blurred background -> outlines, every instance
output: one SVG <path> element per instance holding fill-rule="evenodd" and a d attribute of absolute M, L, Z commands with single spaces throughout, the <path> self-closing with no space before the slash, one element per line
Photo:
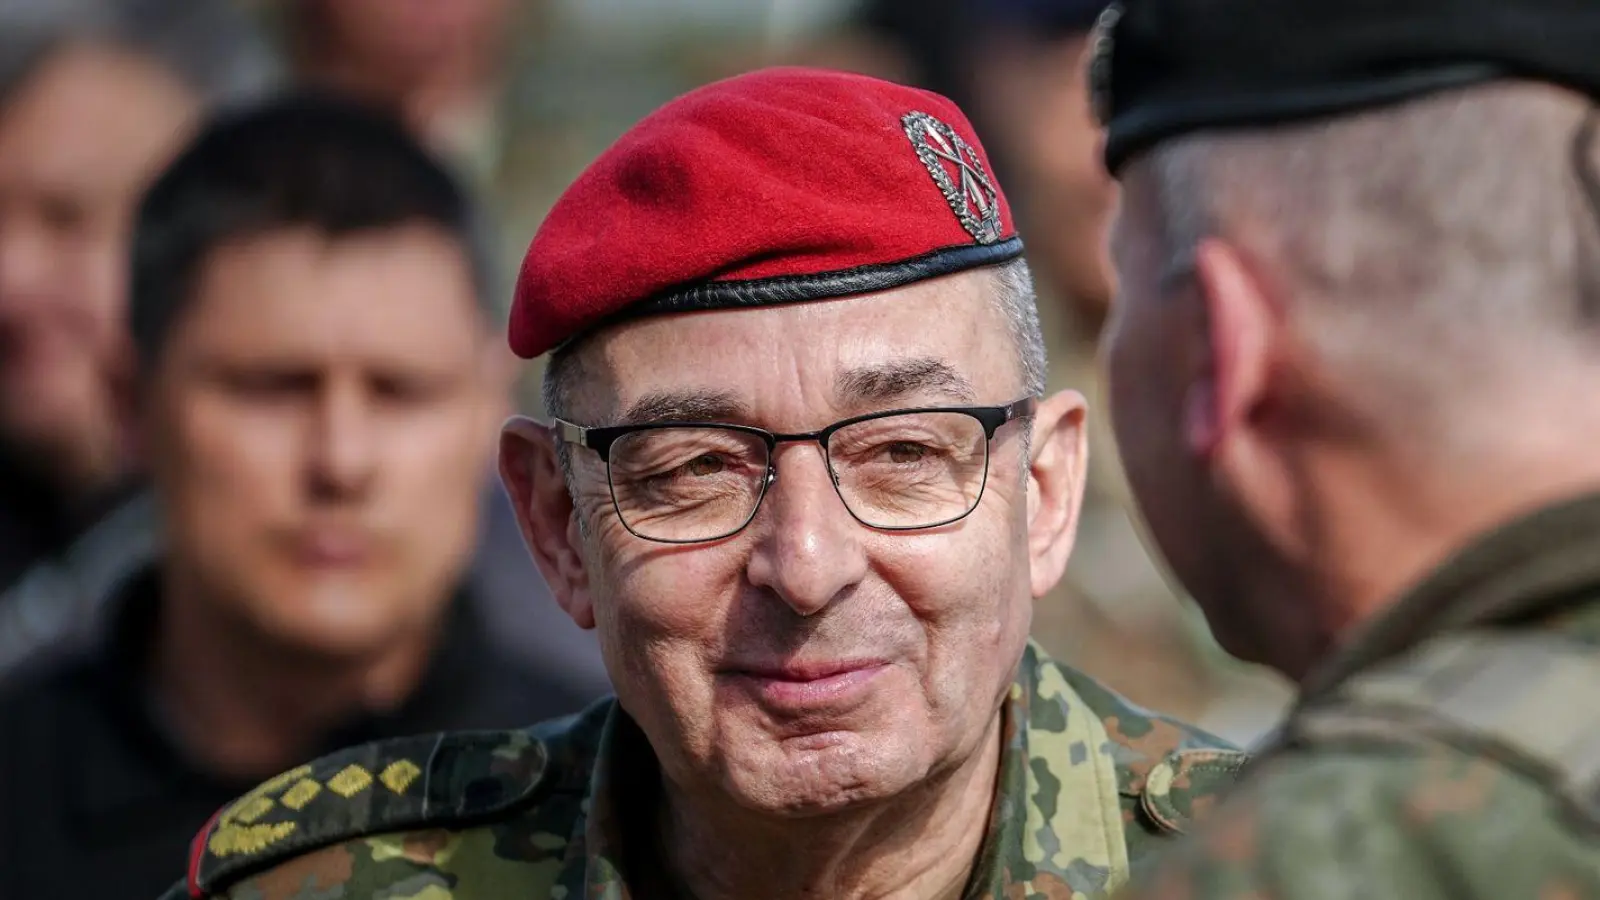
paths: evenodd
<path fill-rule="evenodd" d="M 269 474 L 223 498 L 197 472 L 247 478 L 241 450 L 202 441 L 192 423 L 168 422 L 156 443 L 133 398 L 140 365 L 126 330 L 127 270 L 138 198 L 206 113 L 299 86 L 316 86 L 399 116 L 414 139 L 436 152 L 471 193 L 473 226 L 453 236 L 483 260 L 488 332 L 501 328 L 520 256 L 555 197 L 617 136 L 664 101 L 707 82 L 761 66 L 798 62 L 847 69 L 935 89 L 969 110 L 1016 209 L 1039 285 L 1055 389 L 1074 387 L 1091 398 L 1092 471 L 1082 530 L 1065 583 L 1038 606 L 1035 636 L 1049 650 L 1143 704 L 1248 743 L 1272 727 L 1291 695 L 1280 679 L 1227 658 L 1145 548 L 1102 416 L 1093 346 L 1113 293 L 1100 241 L 1115 190 L 1101 169 L 1084 85 L 1085 35 L 1099 11 L 1098 0 L 0 0 L 0 735 L 0 884 L 34 886 L 19 895 L 54 897 L 53 866 L 87 866 L 117 896 L 158 891 L 191 832 L 237 788 L 343 738 L 443 727 L 496 726 L 573 710 L 607 689 L 591 636 L 575 630 L 546 595 L 492 477 L 493 428 L 467 434 L 480 466 L 449 496 L 396 485 L 394 508 L 425 511 L 394 523 L 395 546 L 437 547 L 437 597 L 414 597 L 381 578 L 354 588 L 399 619 L 428 604 L 460 611 L 416 644 L 459 649 L 383 665 L 427 670 L 387 697 L 380 675 L 316 671 L 320 651 L 359 643 L 336 616 L 258 608 L 248 598 L 273 583 L 244 536 L 231 546 L 213 530 L 171 523 L 245 520 L 273 501 Z M 204 657 L 217 647 L 263 648 L 256 705 L 238 722 L 216 696 L 182 686 L 211 681 Z M 507 361 L 465 405 L 539 415 L 540 367 Z M 190 603 L 195 615 L 140 613 L 144 606 L 185 607 L 150 584 L 152 571 L 186 565 L 234 588 Z M 509 699 L 467 715 L 474 684 L 503 669 L 502 682 L 529 685 L 538 702 Z M 284 476 L 326 494 L 378 490 L 342 482 L 321 456 L 314 477 Z M 397 233 L 386 250 L 420 266 L 428 248 Z M 313 714 L 295 705 L 309 691 L 330 698 Z M 227 327 L 253 329 L 270 346 L 272 329 L 240 319 Z M 242 290 L 280 276 L 241 272 Z M 39 802 L 59 806 L 47 823 L 33 813 Z M 152 670 L 154 687 L 128 690 Z M 496 339 L 483 352 L 510 356 Z"/>

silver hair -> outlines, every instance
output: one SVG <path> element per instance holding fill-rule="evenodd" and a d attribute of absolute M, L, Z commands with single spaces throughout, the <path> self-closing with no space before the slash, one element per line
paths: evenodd
<path fill-rule="evenodd" d="M 1547 86 L 1510 82 L 1448 92 L 1404 104 L 1305 125 L 1238 132 L 1203 133 L 1170 142 L 1145 155 L 1127 173 L 1128 198 L 1121 238 L 1157 244 L 1144 257 L 1165 279 L 1186 273 L 1203 238 L 1220 235 L 1243 249 L 1286 288 L 1288 315 L 1300 337 L 1322 357 L 1333 377 L 1384 385 L 1367 403 L 1387 403 L 1414 420 L 1448 395 L 1462 396 L 1465 384 L 1490 386 L 1535 354 L 1562 354 L 1575 361 L 1593 356 L 1594 314 L 1600 275 L 1600 228 L 1574 177 L 1572 141 L 1589 108 L 1578 96 Z"/>
<path fill-rule="evenodd" d="M 60 49 L 80 43 L 103 44 L 125 50 L 160 65 L 196 94 L 207 107 L 241 104 L 262 97 L 282 84 L 285 70 L 270 43 L 251 18 L 233 3 L 216 0 L 0 0 L 0 106 L 36 71 Z"/>
<path fill-rule="evenodd" d="M 1028 396 L 1039 397 L 1046 391 L 1048 380 L 1048 356 L 1037 303 L 1037 296 L 1031 269 L 1023 257 L 994 268 L 993 273 L 997 288 L 995 298 L 1004 317 L 1016 350 L 1023 389 Z"/>

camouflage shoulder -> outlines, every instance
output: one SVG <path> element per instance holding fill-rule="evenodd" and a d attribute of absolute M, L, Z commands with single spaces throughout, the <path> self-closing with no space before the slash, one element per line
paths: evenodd
<path fill-rule="evenodd" d="M 1573 697 L 1588 697 L 1600 679 L 1600 647 L 1562 632 L 1531 629 L 1495 629 L 1438 635 L 1407 653 L 1354 674 L 1329 689 L 1304 700 L 1279 733 L 1278 748 L 1301 750 L 1349 745 L 1380 748 L 1411 744 L 1444 744 L 1522 771 L 1547 788 L 1552 799 L 1577 819 L 1600 831 L 1600 709 L 1591 703 L 1573 703 Z"/>
<path fill-rule="evenodd" d="M 1487 758 L 1436 745 L 1432 747 L 1321 750 L 1265 757 L 1207 817 L 1204 826 L 1136 869 L 1122 900 L 1179 896 L 1201 900 L 1232 900 L 1268 896 L 1284 900 L 1308 900 L 1332 896 L 1402 897 L 1429 900 L 1463 897 L 1600 897 L 1600 841 L 1558 813 L 1539 784 Z"/>
<path fill-rule="evenodd" d="M 1038 665 L 1055 668 L 1103 726 L 1108 738 L 1108 751 L 1117 766 L 1118 788 L 1125 810 L 1143 830 L 1161 833 L 1182 833 L 1235 782 L 1250 756 L 1228 741 L 1199 728 L 1136 705 L 1088 675 L 1039 654 Z"/>
<path fill-rule="evenodd" d="M 602 701 L 582 714 L 525 729 L 440 733 L 383 740 L 339 751 L 269 779 L 219 811 L 193 840 L 186 880 L 162 899 L 231 896 L 241 882 L 311 860 L 309 872 L 327 886 L 354 875 L 351 861 L 374 860 L 385 854 L 371 842 L 381 835 L 393 841 L 397 857 L 437 851 L 466 832 L 522 816 L 548 798 L 586 784 L 591 759 L 584 759 L 585 749 L 594 745 L 610 701 Z"/>

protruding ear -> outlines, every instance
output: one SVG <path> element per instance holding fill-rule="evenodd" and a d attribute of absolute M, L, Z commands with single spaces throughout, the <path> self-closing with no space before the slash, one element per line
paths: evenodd
<path fill-rule="evenodd" d="M 1191 451 L 1206 457 L 1214 456 L 1224 439 L 1237 434 L 1239 428 L 1248 424 L 1267 398 L 1276 315 L 1268 294 L 1238 249 L 1222 240 L 1205 239 L 1196 250 L 1195 277 L 1205 308 L 1208 352 L 1193 355 L 1198 371 L 1192 373 L 1184 410 L 1184 437 Z"/>
<path fill-rule="evenodd" d="M 515 416 L 502 427 L 499 455 L 499 470 L 527 546 L 560 605 L 580 627 L 588 629 L 595 626 L 594 610 L 581 550 L 581 536 L 574 505 L 560 465 L 554 430 L 525 417 Z"/>
<path fill-rule="evenodd" d="M 1243 250 L 1222 240 L 1208 239 L 1199 246 L 1196 259 L 1196 278 L 1207 320 L 1201 333 L 1209 345 L 1205 353 L 1194 354 L 1198 371 L 1192 374 L 1184 408 L 1184 437 L 1191 451 L 1206 459 L 1214 475 L 1246 515 L 1271 532 L 1288 527 L 1297 520 L 1296 502 L 1289 487 L 1297 481 L 1295 449 L 1285 442 L 1285 406 L 1296 401 L 1286 392 L 1285 380 L 1298 354 L 1284 319 L 1284 304 L 1269 280 Z"/>
<path fill-rule="evenodd" d="M 1054 588 L 1063 575 L 1075 541 L 1087 473 L 1086 402 L 1080 393 L 1068 390 L 1057 393 L 1039 404 L 1034 416 L 1028 490 L 1029 540 L 1032 577 L 1031 594 L 1037 600 Z"/>

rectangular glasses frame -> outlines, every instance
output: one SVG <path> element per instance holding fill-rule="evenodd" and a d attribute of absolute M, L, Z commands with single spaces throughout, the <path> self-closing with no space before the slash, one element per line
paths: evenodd
<path fill-rule="evenodd" d="M 987 443 L 992 441 L 999 428 L 1012 421 L 1033 416 L 1037 407 L 1037 399 L 1029 396 L 1001 406 L 919 407 L 888 410 L 847 418 L 816 431 L 799 433 L 776 433 L 752 426 L 729 423 L 697 421 L 667 421 L 595 427 L 580 426 L 558 418 L 553 420 L 553 429 L 559 441 L 586 447 L 600 456 L 607 466 L 607 481 L 614 509 L 626 529 L 640 538 L 660 543 L 677 544 L 705 543 L 724 539 L 743 530 L 756 515 L 768 489 L 777 477 L 775 454 L 777 446 L 784 443 L 819 443 L 837 494 L 840 489 L 829 453 L 828 440 L 841 429 L 864 422 L 896 416 L 934 413 L 967 415 L 977 420 L 983 428 L 986 440 L 984 481 L 971 509 L 947 520 L 916 526 L 876 526 L 861 520 L 841 494 L 841 501 L 854 518 L 866 527 L 884 531 L 918 531 L 949 525 L 970 515 L 981 501 L 987 480 L 988 456 Z M 737 526 L 726 532 L 712 537 L 683 540 L 668 540 L 639 534 L 630 527 L 618 506 L 610 471 L 612 448 L 617 441 L 631 433 L 675 428 L 705 428 L 740 432 L 761 438 L 767 447 L 767 474 L 749 516 Z"/>

